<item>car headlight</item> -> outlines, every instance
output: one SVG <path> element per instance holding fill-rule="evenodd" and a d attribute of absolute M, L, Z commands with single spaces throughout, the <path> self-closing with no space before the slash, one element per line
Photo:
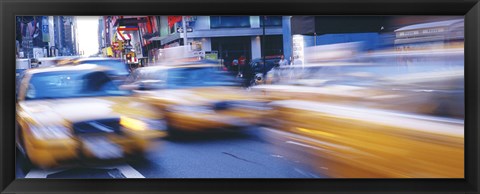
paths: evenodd
<path fill-rule="evenodd" d="M 169 111 L 174 112 L 191 113 L 210 113 L 214 112 L 212 107 L 211 106 L 199 105 L 194 106 L 182 105 L 177 105 L 179 106 L 174 106 L 168 109 Z"/>
<path fill-rule="evenodd" d="M 121 125 L 126 128 L 137 131 L 154 130 L 165 130 L 166 128 L 166 124 L 164 120 L 150 119 L 137 119 L 124 116 L 122 116 L 120 120 L 120 125 Z"/>
<path fill-rule="evenodd" d="M 30 129 L 33 135 L 38 139 L 63 139 L 70 138 L 72 134 L 69 128 L 62 126 L 44 126 L 46 127 L 40 126 L 31 126 Z"/>

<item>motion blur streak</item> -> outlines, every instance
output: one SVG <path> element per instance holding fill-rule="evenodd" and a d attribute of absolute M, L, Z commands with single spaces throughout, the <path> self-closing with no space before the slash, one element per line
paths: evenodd
<path fill-rule="evenodd" d="M 80 57 L 50 46 L 31 49 L 30 43 L 47 43 L 38 38 L 34 41 L 25 31 L 38 19 L 20 16 L 17 31 L 24 34 L 18 45 L 17 73 L 16 102 L 16 140 L 20 161 L 18 166 L 34 167 L 27 177 L 81 177 L 82 173 L 111 178 L 319 178 L 464 178 L 464 145 L 465 102 L 463 16 L 447 19 L 432 17 L 411 21 L 411 17 L 370 16 L 363 21 L 360 15 L 344 20 L 335 16 L 316 16 L 314 32 L 298 32 L 303 22 L 283 28 L 287 20 L 294 22 L 303 18 L 296 16 L 270 16 L 261 23 L 259 16 L 106 16 L 99 18 L 100 51 L 96 56 Z M 56 172 L 53 168 L 64 168 L 67 164 L 97 167 L 89 170 L 77 169 Z M 30 59 L 44 48 L 49 48 L 47 54 L 56 56 Z M 260 36 L 261 28 L 266 26 L 268 34 Z M 102 175 L 98 164 L 107 164 Z M 346 23 L 325 22 L 337 19 Z"/>
<path fill-rule="evenodd" d="M 353 54 L 344 50 L 335 56 L 330 49 L 325 55 L 320 51 L 329 49 L 329 45 L 311 49 L 305 55 L 309 62 L 301 66 L 292 66 L 275 69 L 270 77 L 272 85 L 261 85 L 253 88 L 276 102 L 271 104 L 275 111 L 268 131 L 270 142 L 275 144 L 277 154 L 296 159 L 326 175 L 339 178 L 360 178 L 364 177 L 375 178 L 464 178 L 464 87 L 463 50 L 455 48 L 436 48 L 417 51 L 382 51 Z M 351 49 L 355 44 L 333 45 L 331 49 Z"/>
<path fill-rule="evenodd" d="M 120 125 L 124 126 L 133 130 L 141 131 L 146 129 L 147 127 L 142 121 L 133 119 L 131 118 L 125 117 L 121 117 L 120 120 Z"/>

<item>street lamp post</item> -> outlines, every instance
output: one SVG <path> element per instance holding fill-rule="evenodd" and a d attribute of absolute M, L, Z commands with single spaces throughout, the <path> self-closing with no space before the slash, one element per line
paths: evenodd
<path fill-rule="evenodd" d="M 183 37 L 184 47 L 185 45 L 185 50 L 188 51 L 187 46 L 187 36 L 186 21 L 186 16 L 182 16 L 182 31 L 184 35 Z"/>
<path fill-rule="evenodd" d="M 262 39 L 261 48 L 262 56 L 263 64 L 264 68 L 266 64 L 265 51 L 266 53 L 265 46 L 266 36 L 265 25 L 266 27 L 265 22 L 266 16 L 264 16 L 262 17 L 263 25 L 263 32 Z"/>

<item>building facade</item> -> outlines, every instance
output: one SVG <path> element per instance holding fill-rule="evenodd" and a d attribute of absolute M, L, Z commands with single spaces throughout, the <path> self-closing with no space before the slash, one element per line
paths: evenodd
<path fill-rule="evenodd" d="M 140 23 L 144 23 L 146 20 L 145 16 L 105 16 L 99 19 L 99 46 L 101 50 L 103 56 L 110 57 L 126 59 L 127 54 L 136 53 L 142 53 L 142 48 L 136 48 L 135 45 L 138 45 L 141 41 L 139 31 L 139 27 Z M 133 57 L 135 60 L 136 64 L 138 56 L 134 55 Z"/>
<path fill-rule="evenodd" d="M 45 39 L 42 35 L 49 33 L 44 33 L 48 28 L 48 20 L 45 19 L 45 16 L 16 16 L 16 41 L 18 42 L 16 52 L 17 50 L 17 58 L 34 58 L 43 57 L 45 48 L 45 51 L 48 47 L 49 38 Z M 47 25 L 45 30 L 44 25 Z"/>
<path fill-rule="evenodd" d="M 99 17 L 98 25 L 98 29 L 97 33 L 98 35 L 98 39 L 99 53 L 102 53 L 102 49 L 105 48 L 104 39 L 104 32 L 105 28 L 104 23 L 104 19 L 103 17 Z"/>
<path fill-rule="evenodd" d="M 194 55 L 214 59 L 223 59 L 227 62 L 242 56 L 249 60 L 262 57 L 264 55 L 280 55 L 284 53 L 283 46 L 282 25 L 283 21 L 281 16 L 270 16 L 263 18 L 259 16 L 147 16 L 106 16 L 100 19 L 99 36 L 100 47 L 104 56 L 110 56 L 118 58 L 124 58 L 126 52 L 134 52 L 136 57 L 141 64 L 153 63 L 158 62 L 161 48 L 163 49 L 186 45 Z M 186 32 L 183 30 L 184 17 Z"/>
<path fill-rule="evenodd" d="M 148 16 L 146 23 L 140 24 L 140 39 L 144 39 L 141 43 L 144 57 L 148 57 L 148 62 L 153 62 L 157 61 L 160 49 L 186 45 L 196 55 L 212 59 L 222 59 L 227 62 L 243 56 L 248 60 L 260 58 L 264 55 L 266 56 L 283 54 L 282 20 L 282 16 L 269 16 L 264 18 L 259 16 L 154 16 Z M 186 30 L 183 30 L 183 19 L 185 19 L 185 26 Z"/>
<path fill-rule="evenodd" d="M 64 45 L 62 48 L 62 56 L 71 56 L 76 55 L 76 43 L 75 38 L 76 20 L 74 16 L 62 16 L 63 18 L 64 32 L 63 30 L 64 36 Z"/>

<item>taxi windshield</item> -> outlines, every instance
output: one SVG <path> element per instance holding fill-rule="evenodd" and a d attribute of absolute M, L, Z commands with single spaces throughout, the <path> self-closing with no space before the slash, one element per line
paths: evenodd
<path fill-rule="evenodd" d="M 128 65 L 127 65 L 123 62 L 119 60 L 87 60 L 83 62 L 80 63 L 90 63 L 110 68 L 112 70 L 108 73 L 112 75 L 123 76 L 129 75 L 130 71 L 129 73 Z"/>
<path fill-rule="evenodd" d="M 27 89 L 25 99 L 28 100 L 46 99 L 67 98 L 85 97 L 106 96 L 118 96 L 129 95 L 128 91 L 119 90 L 109 77 L 103 72 L 81 71 L 62 71 L 58 72 L 51 72 L 37 73 L 32 76 Z"/>
<path fill-rule="evenodd" d="M 189 67 L 185 68 L 175 68 L 167 70 L 166 88 L 182 88 L 201 87 L 224 86 L 240 86 L 240 82 L 233 77 L 224 72 L 212 67 Z"/>
<path fill-rule="evenodd" d="M 147 87 L 151 89 L 174 89 L 183 88 L 202 87 L 225 86 L 241 86 L 240 82 L 230 75 L 225 72 L 223 72 L 214 67 L 183 67 L 179 68 L 170 68 L 172 69 L 164 68 L 156 69 L 142 68 L 136 69 L 126 81 L 130 83 L 136 83 Z"/>

